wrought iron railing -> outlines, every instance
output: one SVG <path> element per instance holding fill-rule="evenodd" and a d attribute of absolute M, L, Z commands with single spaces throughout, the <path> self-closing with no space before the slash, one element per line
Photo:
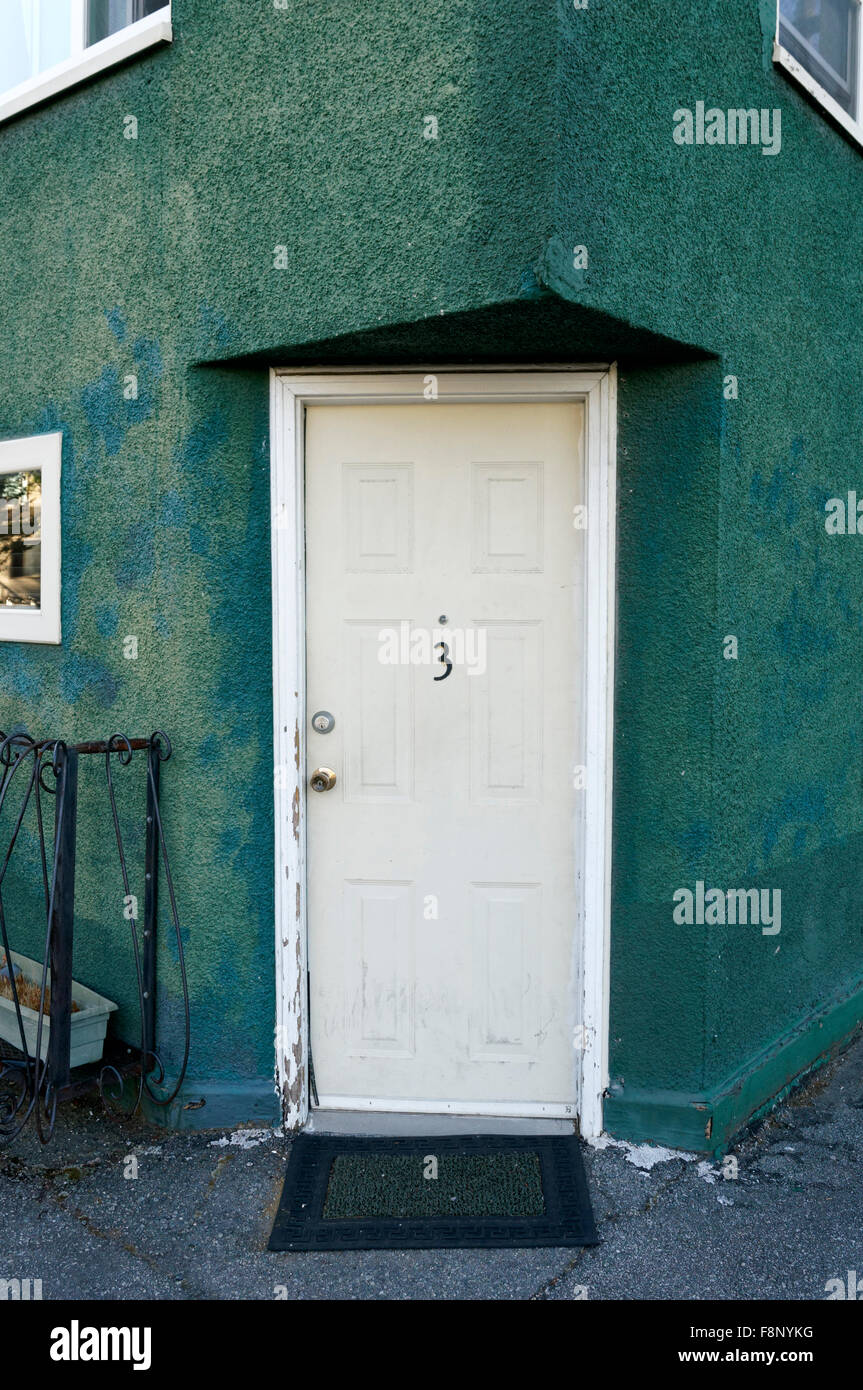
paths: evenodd
<path fill-rule="evenodd" d="M 190 1040 L 190 1011 L 184 952 L 173 882 L 159 808 L 160 768 L 171 755 L 171 741 L 158 730 L 146 739 L 112 735 L 109 740 L 71 745 L 59 740 L 35 740 L 24 732 L 0 736 L 0 961 L 17 1024 L 15 1041 L 0 1057 L 0 1143 L 10 1143 L 32 1118 L 43 1144 L 53 1136 L 59 1102 L 96 1087 L 110 1113 L 128 1116 L 140 1108 L 145 1092 L 155 1105 L 169 1106 L 181 1089 L 188 1063 Z M 71 1061 L 75 873 L 79 758 L 104 755 L 107 796 L 113 827 L 134 960 L 140 1025 L 138 1046 L 109 1039 L 101 1061 L 89 1067 L 73 1068 Z M 20 977 L 15 964 L 4 896 L 14 852 L 29 812 L 35 818 L 45 916 L 45 935 L 38 981 L 35 1045 L 28 1041 Z M 165 1070 L 156 1050 L 156 943 L 160 862 L 167 888 L 182 989 L 185 1025 L 183 1060 L 172 1086 L 165 1087 Z M 140 925 L 132 891 L 111 762 L 126 768 L 141 751 L 146 751 L 146 824 L 144 840 L 144 909 Z M 45 795 L 54 799 L 54 829 L 49 846 L 45 830 Z M 46 1018 L 49 1022 L 47 1045 L 42 1045 Z"/>

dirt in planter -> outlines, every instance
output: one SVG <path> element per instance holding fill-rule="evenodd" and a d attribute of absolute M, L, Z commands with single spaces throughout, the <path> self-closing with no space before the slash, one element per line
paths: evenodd
<path fill-rule="evenodd" d="M 19 1004 L 38 1013 L 41 993 L 40 985 L 20 976 L 16 976 L 16 986 Z M 0 995 L 10 1000 L 14 998 L 10 979 L 5 975 L 0 975 Z M 47 1016 L 50 1012 L 50 989 L 46 989 L 43 1010 Z M 72 1014 L 80 1011 L 79 1006 L 73 1001 L 71 1007 Z"/>

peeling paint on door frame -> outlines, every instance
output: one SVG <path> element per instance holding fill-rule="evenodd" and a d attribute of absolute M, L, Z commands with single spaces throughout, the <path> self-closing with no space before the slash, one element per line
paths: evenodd
<path fill-rule="evenodd" d="M 579 812 L 575 815 L 576 867 L 575 978 L 579 995 L 581 1025 L 574 1040 L 573 1090 L 583 1135 L 593 1138 L 602 1132 L 602 1095 L 608 1083 L 609 958 L 616 477 L 616 368 L 592 366 L 472 368 L 449 367 L 298 372 L 295 368 L 271 370 L 271 508 L 275 798 L 276 1082 L 286 1128 L 299 1129 L 307 1122 L 309 1106 L 307 989 L 306 853 L 304 427 L 306 403 L 411 403 L 427 408 L 422 381 L 432 369 L 438 379 L 438 398 L 454 402 L 581 401 L 585 404 L 585 465 L 588 515 L 587 544 L 585 687 L 586 715 L 586 779 Z M 493 1113 L 496 1107 L 483 1104 L 481 1113 Z"/>

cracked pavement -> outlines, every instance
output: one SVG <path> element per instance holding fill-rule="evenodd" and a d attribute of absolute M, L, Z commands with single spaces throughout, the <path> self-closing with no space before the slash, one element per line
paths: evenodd
<path fill-rule="evenodd" d="M 748 1132 L 733 1149 L 738 1176 L 726 1179 L 719 1166 L 664 1150 L 584 1147 L 584 1155 L 601 1244 L 594 1249 L 391 1251 L 272 1254 L 265 1247 L 279 1197 L 288 1145 L 274 1130 L 167 1132 L 139 1121 L 113 1122 L 91 1101 L 72 1104 L 61 1111 L 54 1140 L 44 1150 L 29 1131 L 0 1153 L 0 1279 L 42 1279 L 43 1299 L 272 1300 L 281 1286 L 289 1299 L 493 1299 L 497 1300 L 622 1299 L 826 1299 L 826 1282 L 863 1267 L 863 1037 Z M 138 1177 L 126 1177 L 131 1154 L 137 1159 Z"/>

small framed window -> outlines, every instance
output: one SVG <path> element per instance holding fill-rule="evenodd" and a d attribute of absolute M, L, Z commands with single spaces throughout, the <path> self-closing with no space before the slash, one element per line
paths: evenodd
<path fill-rule="evenodd" d="M 59 643 L 61 639 L 60 591 L 61 566 L 60 487 L 62 436 L 60 432 L 0 442 L 0 641 Z"/>
<path fill-rule="evenodd" d="M 778 0 L 778 26 L 773 59 L 783 67 L 845 128 L 863 143 L 863 44 L 863 0 Z"/>
<path fill-rule="evenodd" d="M 0 121 L 158 43 L 171 40 L 170 0 L 0 0 Z"/>

